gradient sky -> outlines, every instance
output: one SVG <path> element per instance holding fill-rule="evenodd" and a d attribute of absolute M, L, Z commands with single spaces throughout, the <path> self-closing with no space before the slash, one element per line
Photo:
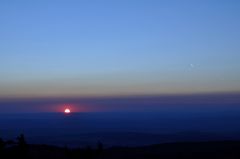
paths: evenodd
<path fill-rule="evenodd" d="M 23 0 L 0 0 L 0 98 L 37 97 L 55 97 L 128 95 L 171 94 L 222 92 L 240 92 L 240 0 L 198 0 L 194 1 L 176 0 L 80 0 L 41 0 L 37 1 Z"/>

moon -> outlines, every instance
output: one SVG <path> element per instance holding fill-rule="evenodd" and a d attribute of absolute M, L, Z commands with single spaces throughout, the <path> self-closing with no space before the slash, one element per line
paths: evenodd
<path fill-rule="evenodd" d="M 69 108 L 66 108 L 64 111 L 64 113 L 68 114 L 72 112 L 71 111 Z"/>

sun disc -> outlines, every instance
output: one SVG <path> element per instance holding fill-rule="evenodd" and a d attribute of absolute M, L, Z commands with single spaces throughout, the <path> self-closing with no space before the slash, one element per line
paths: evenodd
<path fill-rule="evenodd" d="M 67 114 L 71 113 L 70 109 L 67 108 L 63 111 Z"/>

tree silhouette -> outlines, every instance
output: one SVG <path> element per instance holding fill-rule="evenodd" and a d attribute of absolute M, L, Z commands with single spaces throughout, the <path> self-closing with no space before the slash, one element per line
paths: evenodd
<path fill-rule="evenodd" d="M 0 138 L 0 157 L 3 157 L 4 155 L 5 142 L 1 139 L 3 138 Z"/>
<path fill-rule="evenodd" d="M 5 145 L 5 144 L 2 138 L 0 138 L 0 150 L 3 150 Z"/>
<path fill-rule="evenodd" d="M 28 146 L 25 140 L 25 138 L 23 134 L 21 134 L 18 138 L 17 136 L 17 141 L 18 147 L 20 158 L 27 158 Z"/>
<path fill-rule="evenodd" d="M 103 145 L 101 141 L 98 141 L 97 146 L 97 150 L 98 154 L 102 154 L 103 150 Z"/>

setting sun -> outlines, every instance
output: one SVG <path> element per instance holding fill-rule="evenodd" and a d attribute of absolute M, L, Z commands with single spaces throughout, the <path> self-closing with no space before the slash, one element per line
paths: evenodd
<path fill-rule="evenodd" d="M 71 113 L 70 109 L 66 108 L 64 111 L 64 113 L 68 114 Z"/>

